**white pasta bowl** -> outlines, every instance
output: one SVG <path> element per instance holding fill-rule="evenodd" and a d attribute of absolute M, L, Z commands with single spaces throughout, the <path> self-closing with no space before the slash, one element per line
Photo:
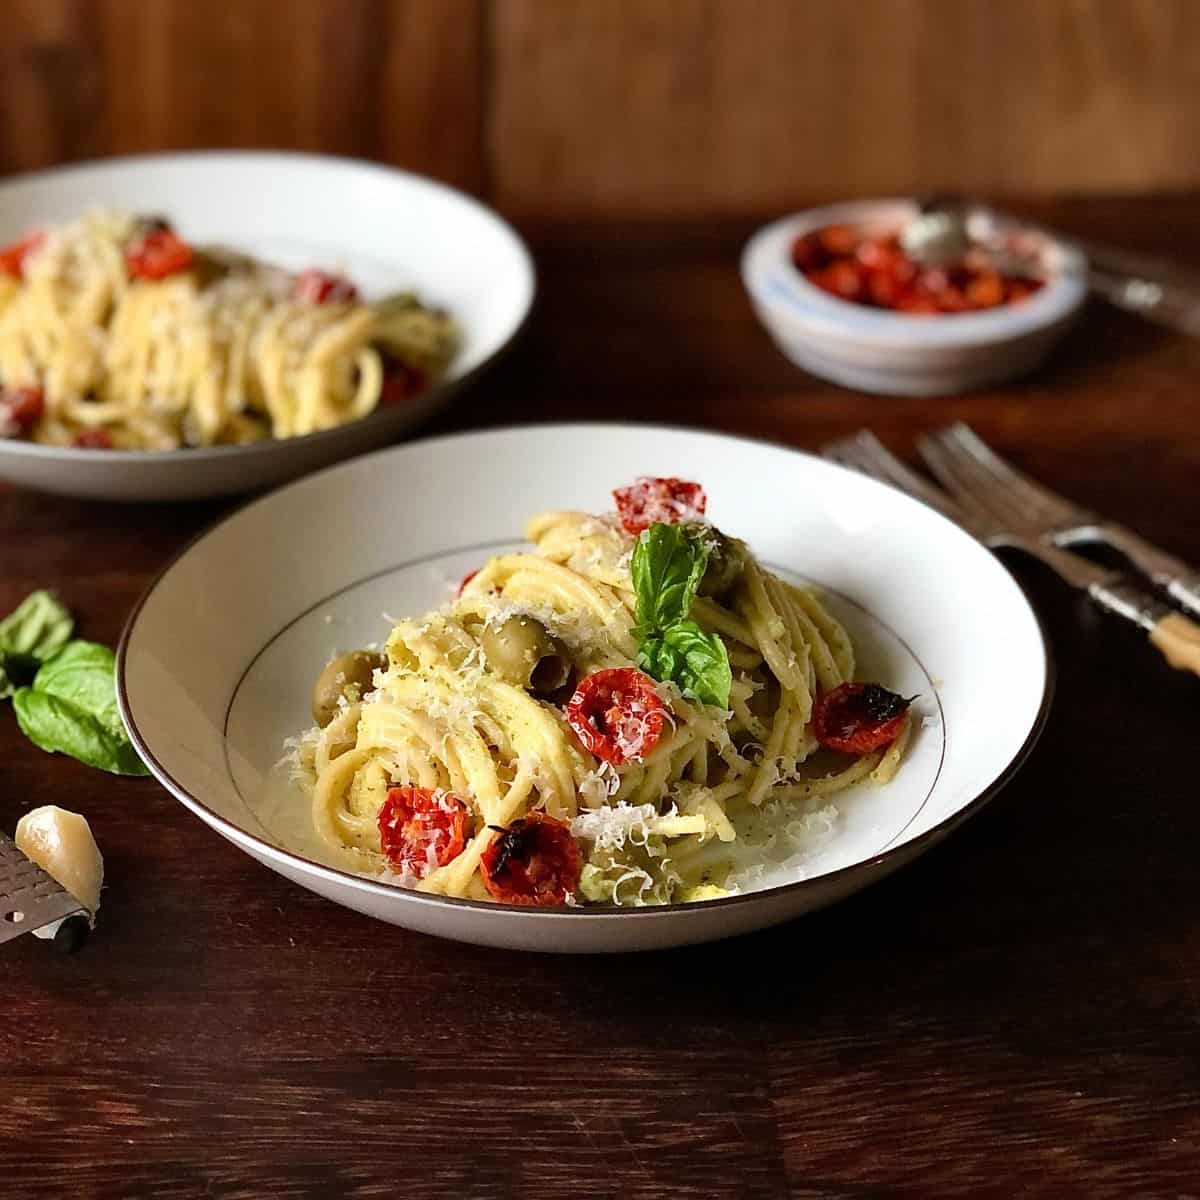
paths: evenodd
<path fill-rule="evenodd" d="M 73 219 L 94 208 L 112 208 L 165 216 L 193 243 L 224 245 L 295 270 L 313 266 L 345 272 L 368 300 L 407 288 L 452 313 L 461 328 L 461 344 L 443 379 L 405 404 L 380 408 L 363 420 L 309 436 L 250 444 L 159 452 L 61 448 L 0 437 L 0 480 L 50 492 L 106 500 L 149 501 L 187 499 L 250 491 L 273 485 L 393 440 L 421 423 L 508 346 L 523 324 L 533 301 L 535 280 L 531 256 L 515 231 L 489 208 L 450 187 L 412 173 L 348 159 L 274 152 L 202 152 L 143 156 L 81 164 L 12 178 L 0 184 L 0 245 L 39 225 Z"/>
<path fill-rule="evenodd" d="M 246 506 L 186 549 L 149 589 L 130 618 L 118 652 L 119 705 L 133 741 L 157 779 L 206 824 L 273 870 L 342 905 L 407 928 L 475 943 L 549 951 L 623 951 L 707 941 L 784 921 L 843 898 L 917 857 L 979 808 L 1017 768 L 1040 732 L 1049 697 L 1048 664 L 1039 625 L 1018 585 L 994 557 L 941 515 L 878 483 L 795 451 L 728 437 L 648 426 L 576 425 L 504 430 L 411 443 L 321 472 Z M 791 579 L 814 581 L 855 641 L 862 676 L 918 696 L 912 743 L 894 781 L 841 792 L 789 854 L 759 869 L 749 862 L 740 893 L 724 899 L 654 908 L 529 908 L 425 895 L 353 873 L 324 850 L 311 830 L 307 805 L 278 767 L 285 739 L 308 726 L 312 681 L 333 654 L 383 640 L 397 616 L 420 613 L 448 599 L 458 578 L 492 554 L 519 545 L 526 518 L 545 509 L 610 510 L 612 488 L 643 474 L 686 475 L 705 484 L 713 522 L 748 541 L 765 565 Z"/>
<path fill-rule="evenodd" d="M 900 228 L 918 212 L 912 199 L 857 201 L 810 210 L 780 219 L 758 231 L 745 246 L 741 262 L 742 280 L 756 313 L 782 352 L 797 365 L 815 375 L 856 390 L 894 395 L 945 395 L 993 384 L 1029 371 L 1039 364 L 1079 311 L 1087 294 L 1084 257 L 1071 245 L 1046 235 L 1028 234 L 1040 238 L 1039 254 L 1049 276 L 1046 285 L 1022 303 L 973 312 L 923 316 L 874 308 L 840 299 L 813 285 L 791 262 L 791 246 L 799 235 L 831 225 L 847 225 L 889 232 Z"/>

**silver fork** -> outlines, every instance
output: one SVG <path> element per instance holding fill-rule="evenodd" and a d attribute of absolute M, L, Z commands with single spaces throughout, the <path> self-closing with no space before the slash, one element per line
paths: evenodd
<path fill-rule="evenodd" d="M 894 456 L 867 430 L 822 447 L 822 456 L 900 489 L 938 510 L 990 548 L 1018 548 L 1043 562 L 1070 586 L 1086 592 L 1097 606 L 1139 626 L 1172 666 L 1200 675 L 1200 627 L 1116 570 L 1101 567 L 1016 526 L 998 520 L 979 505 L 957 505 L 950 495 L 921 477 Z"/>
<path fill-rule="evenodd" d="M 1006 525 L 1022 528 L 1059 547 L 1085 542 L 1100 542 L 1119 550 L 1145 575 L 1187 611 L 1200 615 L 1200 572 L 1122 526 L 1069 501 L 1021 473 L 995 453 L 968 425 L 959 422 L 918 439 L 918 451 L 946 489 L 965 507 L 989 513 Z"/>

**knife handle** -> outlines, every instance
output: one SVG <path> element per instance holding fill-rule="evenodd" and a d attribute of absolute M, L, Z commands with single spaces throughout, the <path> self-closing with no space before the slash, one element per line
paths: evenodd
<path fill-rule="evenodd" d="M 1172 667 L 1200 676 L 1200 626 L 1185 615 L 1171 610 L 1159 599 L 1135 584 L 1119 579 L 1113 582 L 1095 583 L 1088 588 L 1089 595 L 1098 606 L 1136 624 L 1148 633 L 1150 641 Z"/>
<path fill-rule="evenodd" d="M 1150 632 L 1150 640 L 1159 650 L 1170 665 L 1177 669 L 1190 671 L 1200 676 L 1200 626 L 1181 613 L 1170 613 L 1160 619 Z"/>

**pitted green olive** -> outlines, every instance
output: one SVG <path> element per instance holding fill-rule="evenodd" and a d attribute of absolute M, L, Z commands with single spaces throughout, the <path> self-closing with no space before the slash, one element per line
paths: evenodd
<path fill-rule="evenodd" d="M 530 616 L 518 615 L 507 618 L 499 625 L 485 627 L 480 634 L 480 641 L 488 667 L 507 682 L 540 695 L 548 695 L 562 687 L 570 675 L 570 665 L 567 649 L 561 641 L 550 634 L 540 622 Z"/>
<path fill-rule="evenodd" d="M 747 547 L 741 540 L 724 534 L 716 528 L 700 522 L 689 522 L 685 527 L 688 536 L 699 540 L 708 552 L 708 559 L 704 575 L 698 588 L 700 596 L 719 597 L 729 592 L 741 577 L 747 559 Z"/>
<path fill-rule="evenodd" d="M 379 652 L 360 650 L 338 656 L 328 663 L 315 682 L 312 695 L 312 714 L 317 724 L 322 727 L 328 725 L 338 713 L 341 698 L 355 702 L 371 689 L 374 670 L 387 667 L 386 655 Z"/>

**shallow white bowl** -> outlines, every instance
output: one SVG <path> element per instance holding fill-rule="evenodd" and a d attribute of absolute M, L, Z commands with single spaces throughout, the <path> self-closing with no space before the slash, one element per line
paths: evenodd
<path fill-rule="evenodd" d="M 783 921 L 852 893 L 923 853 L 980 806 L 1018 766 L 1039 733 L 1048 700 L 1048 667 L 1039 625 L 1018 586 L 994 557 L 941 515 L 872 480 L 811 457 L 767 444 L 650 426 L 576 425 L 505 430 L 412 443 L 323 472 L 246 506 L 189 547 L 148 590 L 130 619 L 118 652 L 119 704 L 132 738 L 156 777 L 205 823 L 272 869 L 334 901 L 395 924 L 465 941 L 547 951 L 612 951 L 653 948 L 719 938 Z M 704 482 L 712 520 L 748 541 L 771 568 L 819 584 L 855 639 L 863 675 L 920 697 L 913 743 L 894 782 L 842 793 L 834 836 L 764 876 L 761 889 L 717 901 L 660 908 L 541 910 L 423 895 L 341 870 L 311 835 L 306 805 L 275 769 L 285 738 L 308 726 L 311 682 L 333 653 L 385 639 L 393 618 L 442 603 L 463 573 L 517 542 L 526 517 L 548 508 L 608 511 L 613 487 L 642 474 L 684 475 Z"/>
<path fill-rule="evenodd" d="M 302 154 L 262 152 L 205 152 L 134 157 L 69 166 L 0 182 L 0 244 L 41 223 L 69 220 L 99 206 L 167 216 L 190 241 L 228 245 L 287 267 L 318 266 L 343 270 L 368 298 L 412 287 L 428 302 L 447 308 L 459 322 L 463 342 L 444 379 L 410 403 L 380 410 L 363 421 L 305 437 L 248 445 L 156 453 L 47 447 L 23 441 L 0 439 L 0 479 L 45 491 L 90 498 L 145 501 L 193 498 L 261 489 L 388 442 L 420 423 L 511 342 L 528 314 L 536 288 L 532 260 L 520 237 L 491 210 L 454 189 L 412 173 L 352 160 Z"/>
<path fill-rule="evenodd" d="M 742 279 L 756 312 L 784 354 L 809 372 L 856 390 L 885 394 L 912 395 L 948 394 L 995 383 L 1030 370 L 1039 363 L 1078 312 L 1087 294 L 1083 256 L 1073 246 L 1047 237 L 1043 256 L 1052 273 L 1049 283 L 1023 303 L 978 312 L 922 316 L 886 311 L 841 300 L 812 285 L 792 263 L 789 250 L 798 235 L 836 223 L 894 231 L 918 212 L 912 199 L 859 200 L 811 210 L 778 220 L 756 233 L 744 248 L 741 263 Z"/>

